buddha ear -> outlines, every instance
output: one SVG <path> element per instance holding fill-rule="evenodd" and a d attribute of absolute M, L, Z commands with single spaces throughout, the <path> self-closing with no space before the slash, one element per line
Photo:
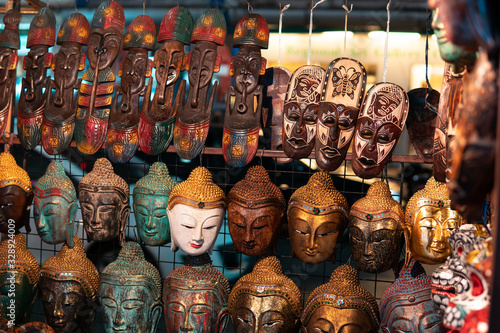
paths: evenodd
<path fill-rule="evenodd" d="M 33 191 L 31 192 L 26 194 L 26 205 L 27 203 L 26 211 L 24 215 L 24 223 L 25 229 L 27 233 L 31 232 L 30 221 L 30 216 L 31 206 L 33 201 L 34 195 Z"/>
<path fill-rule="evenodd" d="M 216 333 L 221 333 L 225 332 L 226 328 L 228 324 L 229 318 L 229 314 L 227 309 L 224 309 L 220 311 L 220 312 L 217 319 L 217 324 Z"/>
<path fill-rule="evenodd" d="M 174 219 L 174 214 L 172 211 L 172 210 L 167 207 L 166 210 L 170 228 L 171 240 L 171 250 L 172 252 L 176 252 L 178 249 L 178 247 L 175 242 L 175 237 L 173 234 L 171 224 Z"/>
<path fill-rule="evenodd" d="M 301 326 L 300 332 L 303 333 L 307 333 L 307 329 L 303 326 Z"/>
<path fill-rule="evenodd" d="M 411 260 L 411 256 L 410 245 L 411 227 L 405 224 L 404 223 L 403 229 L 405 241 L 405 246 L 406 250 L 405 253 L 405 268 L 408 267 L 409 264 Z"/>
<path fill-rule="evenodd" d="M 125 204 L 123 209 L 121 213 L 121 218 L 122 224 L 120 227 L 120 232 L 119 237 L 120 245 L 123 246 L 125 241 L 125 232 L 130 212 L 130 206 L 129 204 Z"/>
<path fill-rule="evenodd" d="M 157 328 L 162 311 L 162 306 L 161 301 L 157 301 L 153 303 L 151 307 L 151 311 L 152 317 L 151 315 L 152 324 L 151 331 L 149 332 L 153 333 L 157 331 Z"/>

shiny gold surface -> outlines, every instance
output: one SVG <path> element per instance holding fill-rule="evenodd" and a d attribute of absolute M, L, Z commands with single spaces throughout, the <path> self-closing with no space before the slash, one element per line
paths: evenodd
<path fill-rule="evenodd" d="M 15 160 L 13 156 L 8 152 L 4 152 L 0 154 L 0 188 L 13 185 L 20 187 L 24 192 L 28 193 L 32 193 L 32 187 L 30 179 L 27 172 L 17 165 Z"/>

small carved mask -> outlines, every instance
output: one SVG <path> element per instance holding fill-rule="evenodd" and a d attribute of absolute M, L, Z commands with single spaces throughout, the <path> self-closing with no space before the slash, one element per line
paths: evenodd
<path fill-rule="evenodd" d="M 411 260 L 409 266 L 402 268 L 396 278 L 395 282 L 390 285 L 383 294 L 380 303 L 382 330 L 385 333 L 409 332 L 420 333 L 434 332 L 436 333 L 447 332 L 442 324 L 443 316 L 437 305 L 432 301 L 430 292 L 431 286 L 431 281 L 418 261 Z"/>
<path fill-rule="evenodd" d="M 160 246 L 170 242 L 170 229 L 167 211 L 167 206 L 170 194 L 176 183 L 169 175 L 168 169 L 164 163 L 160 162 L 155 162 L 151 167 L 148 174 L 139 180 L 136 184 L 133 191 L 133 201 L 134 213 L 137 225 L 139 236 L 146 245 L 153 246 Z"/>
<path fill-rule="evenodd" d="M 445 183 L 437 182 L 432 176 L 427 182 L 425 188 L 415 193 L 408 202 L 405 214 L 405 221 L 406 225 L 404 230 L 407 249 L 406 250 L 406 263 L 408 263 L 412 258 L 426 264 L 436 264 L 443 263 L 451 253 L 450 245 L 448 240 L 451 232 L 459 227 L 464 223 L 461 217 L 456 211 L 451 209 L 447 188 Z"/>
<path fill-rule="evenodd" d="M 403 129 L 408 113 L 408 98 L 406 93 L 400 86 L 390 83 L 377 83 L 368 92 L 364 100 L 360 115 L 357 123 L 353 143 L 352 168 L 356 175 L 364 179 L 368 179 L 373 178 L 378 175 L 389 160 Z"/>
<path fill-rule="evenodd" d="M 125 235 L 124 235 L 130 211 L 129 198 L 129 188 L 127 183 L 120 177 L 113 172 L 113 168 L 110 162 L 104 158 L 100 158 L 95 163 L 92 171 L 83 177 L 80 182 L 78 187 L 78 191 L 82 212 L 83 223 L 86 233 L 90 240 L 99 241 L 107 241 L 120 236 L 120 242 L 123 242 Z"/>
<path fill-rule="evenodd" d="M 322 94 L 318 111 L 316 141 L 315 147 L 316 155 L 316 161 L 321 169 L 330 171 L 335 170 L 341 165 L 344 160 L 350 145 L 354 132 L 362 99 L 364 95 L 366 84 L 366 71 L 363 65 L 354 59 L 344 58 L 337 58 L 331 62 L 326 72 L 326 76 L 322 85 Z"/>
<path fill-rule="evenodd" d="M 78 237 L 74 236 L 73 239 L 75 246 L 71 249 L 65 244 L 57 255 L 51 257 L 45 261 L 41 268 L 40 279 L 40 291 L 44 309 L 45 321 L 58 333 L 67 333 L 74 332 L 78 329 L 85 333 L 91 333 L 93 330 L 93 326 L 96 307 L 95 301 L 97 296 L 99 280 L 99 274 L 96 268 L 90 260 L 86 256 L 83 244 Z"/>
<path fill-rule="evenodd" d="M 38 286 L 40 271 L 39 266 L 34 256 L 27 250 L 25 236 L 20 233 L 11 238 L 6 238 L 0 244 L 0 317 L 10 320 L 14 319 L 16 326 L 29 320 L 34 302 L 38 293 L 37 284 Z M 15 267 L 12 268 L 12 244 L 15 244 Z M 15 304 L 14 311 L 15 318 L 11 318 L 12 304 Z M 14 283 L 15 289 L 12 286 Z"/>
<path fill-rule="evenodd" d="M 315 145 L 316 129 L 316 123 L 318 115 L 318 109 L 321 96 L 321 90 L 325 74 L 325 70 L 318 66 L 301 66 L 292 75 L 288 84 L 284 106 L 283 129 L 283 149 L 286 155 L 295 159 L 306 158 L 311 152 Z"/>
<path fill-rule="evenodd" d="M 337 243 L 341 238 L 348 221 L 348 215 L 349 209 L 345 197 L 335 189 L 332 179 L 326 172 L 318 172 L 313 174 L 307 184 L 294 192 L 288 204 L 288 228 L 292 250 L 292 254 L 296 255 L 301 260 L 306 263 L 313 264 L 317 264 L 329 259 L 333 262 L 335 261 Z"/>
<path fill-rule="evenodd" d="M 297 332 L 299 319 L 302 309 L 302 303 L 300 291 L 293 281 L 282 273 L 282 269 L 279 261 L 276 257 L 272 256 L 260 260 L 256 264 L 252 272 L 241 277 L 236 283 L 229 296 L 229 311 L 235 332 L 239 333 L 248 332 L 261 332 L 265 331 L 274 333 Z"/>
<path fill-rule="evenodd" d="M 262 255 L 271 249 L 274 251 L 280 231 L 286 203 L 283 195 L 277 186 L 273 184 L 266 170 L 261 166 L 254 166 L 249 169 L 244 179 L 234 185 L 227 197 L 229 230 L 235 249 L 247 255 L 256 256 Z"/>
<path fill-rule="evenodd" d="M 208 253 L 195 257 L 187 256 L 185 264 L 171 272 L 164 281 L 163 298 L 165 318 L 168 333 L 186 332 L 201 333 L 221 333 L 225 331 L 229 318 L 227 306 L 230 287 L 227 278 L 213 266 Z"/>
<path fill-rule="evenodd" d="M 318 287 L 312 292 L 307 301 L 301 317 L 302 326 L 301 333 L 329 332 L 332 333 L 351 332 L 356 332 L 377 333 L 380 325 L 379 320 L 379 309 L 375 298 L 363 287 L 360 284 L 358 272 L 352 267 L 347 265 L 342 265 L 335 269 L 327 283 Z"/>
<path fill-rule="evenodd" d="M 14 8 L 10 9 L 3 17 L 4 28 L 0 33 L 0 85 L 11 84 L 10 80 L 15 79 L 15 71 L 17 67 L 17 63 L 18 59 L 16 50 L 20 49 L 19 24 L 22 18 L 20 8 L 16 8 L 16 4 L 14 4 Z M 9 96 L 4 96 L 0 102 L 2 109 L 5 104 L 9 102 L 10 98 L 10 94 Z M 0 131 L 2 135 L 4 134 Z"/>
<path fill-rule="evenodd" d="M 371 273 L 380 273 L 388 270 L 396 265 L 399 259 L 404 222 L 404 213 L 400 204 L 392 198 L 390 190 L 387 184 L 381 180 L 371 185 L 365 197 L 358 200 L 352 205 L 350 213 L 350 224 L 349 235 L 351 250 L 354 260 L 359 270 Z"/>
<path fill-rule="evenodd" d="M 100 275 L 99 298 L 103 310 L 105 332 L 151 333 L 155 332 L 161 315 L 161 278 L 158 269 L 146 260 L 140 244 L 133 242 L 125 242 L 116 260 L 107 266 Z"/>
<path fill-rule="evenodd" d="M 191 172 L 188 179 L 175 186 L 170 195 L 167 211 L 169 219 L 172 239 L 171 246 L 172 251 L 176 251 L 179 248 L 185 253 L 192 256 L 200 255 L 207 252 L 211 253 L 223 221 L 225 214 L 225 195 L 222 189 L 215 184 L 209 171 L 203 167 L 198 167 Z"/>

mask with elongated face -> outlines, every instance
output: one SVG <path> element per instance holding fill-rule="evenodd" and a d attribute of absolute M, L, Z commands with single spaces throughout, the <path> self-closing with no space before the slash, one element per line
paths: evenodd
<path fill-rule="evenodd" d="M 160 162 L 155 162 L 151 167 L 148 174 L 137 182 L 133 191 L 133 204 L 135 217 L 139 236 L 146 245 L 153 246 L 160 246 L 170 242 L 170 230 L 167 212 L 167 206 L 170 194 L 176 183 L 169 175 L 168 169 L 164 163 Z"/>
<path fill-rule="evenodd" d="M 249 169 L 244 179 L 234 185 L 227 197 L 229 230 L 234 246 L 236 250 L 245 254 L 255 256 L 261 255 L 271 249 L 274 251 L 280 231 L 286 203 L 283 195 L 278 187 L 272 183 L 267 171 L 261 166 L 254 166 Z"/>
<path fill-rule="evenodd" d="M 127 242 L 123 246 L 116 260 L 107 266 L 100 275 L 99 297 L 103 312 L 105 332 L 151 333 L 155 332 L 161 315 L 161 278 L 158 269 L 146 260 L 140 244 L 133 242 Z"/>
<path fill-rule="evenodd" d="M 352 168 L 356 175 L 364 179 L 369 179 L 373 178 L 379 174 L 389 160 L 403 129 L 408 113 L 408 98 L 406 93 L 403 88 L 395 84 L 389 83 L 379 83 L 372 86 L 365 97 L 356 127 L 353 144 Z"/>
<path fill-rule="evenodd" d="M 213 85 L 211 94 L 207 104 L 208 91 L 211 85 L 213 73 L 219 71 L 221 58 L 217 51 L 217 46 L 223 46 L 226 34 L 226 23 L 223 13 L 218 9 L 213 8 L 205 10 L 195 23 L 191 37 L 191 43 L 194 43 L 194 47 L 188 58 L 187 68 L 189 72 L 188 76 L 190 85 L 186 103 L 178 111 L 174 132 L 174 146 L 179 157 L 190 160 L 197 156 L 203 148 L 208 134 L 211 113 L 217 87 L 217 82 Z"/>
<path fill-rule="evenodd" d="M 110 113 L 110 109 L 113 99 L 115 77 L 111 68 L 121 48 L 122 36 L 125 24 L 124 12 L 122 6 L 114 0 L 108 0 L 101 3 L 94 14 L 90 27 L 90 34 L 88 42 L 87 55 L 90 66 L 83 76 L 78 96 L 78 106 L 75 127 L 75 139 L 78 150 L 86 154 L 94 154 L 100 149 L 106 138 Z"/>
<path fill-rule="evenodd" d="M 353 59 L 347 58 L 337 58 L 331 62 L 326 72 L 325 78 L 322 87 L 322 93 L 318 111 L 316 140 L 315 147 L 317 164 L 321 169 L 330 171 L 335 170 L 341 165 L 344 160 L 350 145 L 356 126 L 360 105 L 365 92 L 366 80 L 366 71 L 363 65 L 359 62 Z"/>
<path fill-rule="evenodd" d="M 24 149 L 29 150 L 33 149 L 37 146 L 41 139 L 41 125 L 48 95 L 50 91 L 50 76 L 47 76 L 47 69 L 51 67 L 52 63 L 52 53 L 48 53 L 48 48 L 54 46 L 55 42 L 55 27 L 56 21 L 53 13 L 48 7 L 44 7 L 34 16 L 29 29 L 26 47 L 30 49 L 28 53 L 24 58 L 23 67 L 26 71 L 25 78 L 22 79 L 22 87 L 18 105 L 17 127 L 19 139 Z"/>
<path fill-rule="evenodd" d="M 316 131 L 316 125 L 322 86 L 325 74 L 325 70 L 318 66 L 301 66 L 292 75 L 288 84 L 284 105 L 283 128 L 283 149 L 286 155 L 294 159 L 304 158 L 308 157 L 315 145 Z"/>
<path fill-rule="evenodd" d="M 235 28 L 233 47 L 239 47 L 237 54 L 232 58 L 230 74 L 234 77 L 234 86 L 230 86 L 226 104 L 226 111 L 224 120 L 223 155 L 226 162 L 231 166 L 245 166 L 254 156 L 257 149 L 263 98 L 262 87 L 259 83 L 259 76 L 265 74 L 266 59 L 261 56 L 261 49 L 267 49 L 269 38 L 269 30 L 266 20 L 261 15 L 252 13 L 247 15 L 239 21 Z"/>
<path fill-rule="evenodd" d="M 300 291 L 293 281 L 282 273 L 282 269 L 279 261 L 276 257 L 272 256 L 260 260 L 256 264 L 252 272 L 241 277 L 236 283 L 229 296 L 229 310 L 235 333 L 251 332 L 296 333 L 299 327 L 299 318 L 302 311 L 302 303 Z"/>
<path fill-rule="evenodd" d="M 404 213 L 400 204 L 392 198 L 390 190 L 387 184 L 381 180 L 371 185 L 365 197 L 355 202 L 352 206 L 350 212 L 350 222 L 349 235 L 351 252 L 359 270 L 371 273 L 380 273 L 388 270 L 396 265 L 399 259 L 404 222 Z"/>
<path fill-rule="evenodd" d="M 175 186 L 170 195 L 168 203 L 168 214 L 172 239 L 171 246 L 172 251 L 176 251 L 179 248 L 185 253 L 192 256 L 197 256 L 207 252 L 212 253 L 213 248 L 223 221 L 225 214 L 225 195 L 222 189 L 215 184 L 209 171 L 203 167 L 197 167 L 191 173 L 188 179 Z"/>
<path fill-rule="evenodd" d="M 342 265 L 335 269 L 327 283 L 318 287 L 312 292 L 307 301 L 301 317 L 302 326 L 301 333 L 329 332 L 332 333 L 353 332 L 360 332 L 373 333 L 377 332 L 380 325 L 379 318 L 379 309 L 376 300 L 365 288 L 360 285 L 359 276 L 357 272 L 353 267 L 346 265 Z"/>
<path fill-rule="evenodd" d="M 174 87 L 186 65 L 188 56 L 184 51 L 184 46 L 190 44 L 191 33 L 193 28 L 193 17 L 186 7 L 177 6 L 168 11 L 161 23 L 157 41 L 162 44 L 161 48 L 155 52 L 153 66 L 156 70 L 155 74 L 156 84 L 152 101 L 150 97 L 154 82 L 150 79 L 142 109 L 141 118 L 139 124 L 139 144 L 143 152 L 152 155 L 157 155 L 166 150 L 172 139 L 175 117 L 181 104 L 184 100 L 185 86 L 185 81 L 181 80 L 176 100 L 174 96 Z"/>
<path fill-rule="evenodd" d="M 463 223 L 461 216 L 456 211 L 451 209 L 448 192 L 445 183 L 437 182 L 432 176 L 427 182 L 425 188 L 415 193 L 408 202 L 405 213 L 405 226 L 404 230 L 406 245 L 406 263 L 408 264 L 411 258 L 427 264 L 436 264 L 443 263 L 451 253 L 450 245 L 448 241 L 451 231 L 460 227 Z"/>
<path fill-rule="evenodd" d="M 408 267 L 403 267 L 397 276 L 395 281 L 383 292 L 380 304 L 382 331 L 386 333 L 408 332 L 421 333 L 433 332 L 438 333 L 447 331 L 442 325 L 443 315 L 439 308 L 431 299 L 431 284 L 430 277 L 426 275 L 424 270 L 419 262 L 412 259 Z"/>
<path fill-rule="evenodd" d="M 34 202 L 35 210 L 34 214 L 37 231 L 43 241 L 49 244 L 57 244 L 65 242 L 69 247 L 73 247 L 73 222 L 78 209 L 76 191 L 73 184 L 66 174 L 63 166 L 60 161 L 52 161 L 49 165 L 46 172 L 38 181 L 35 185 L 35 197 Z"/>
<path fill-rule="evenodd" d="M 227 306 L 230 287 L 227 278 L 213 266 L 209 255 L 206 253 L 196 257 L 188 256 L 184 265 L 172 271 L 165 279 L 163 287 L 163 299 L 167 333 L 187 332 L 200 333 L 221 333 L 225 331 L 229 318 Z"/>
<path fill-rule="evenodd" d="M 68 148 L 71 142 L 74 130 L 77 102 L 74 97 L 74 93 L 75 89 L 79 89 L 81 81 L 78 78 L 79 71 L 83 70 L 85 66 L 85 55 L 82 51 L 82 46 L 87 44 L 90 27 L 87 19 L 82 13 L 73 13 L 64 20 L 59 31 L 57 38 L 57 44 L 61 46 L 58 53 L 54 56 L 54 60 L 52 66 L 54 77 L 50 85 L 50 91 L 55 90 L 53 95 L 49 92 L 50 96 L 45 110 L 43 115 L 42 128 L 42 145 L 46 153 L 53 155 L 59 154 Z"/>
<path fill-rule="evenodd" d="M 13 322 L 17 325 L 23 324 L 29 320 L 34 302 L 38 293 L 37 286 L 39 282 L 40 271 L 39 266 L 34 256 L 27 250 L 25 238 L 23 234 L 18 234 L 11 238 L 7 238 L 0 242 L 0 317 Z M 15 262 L 12 266 L 12 244 L 15 244 Z"/>
<path fill-rule="evenodd" d="M 332 179 L 327 172 L 318 172 L 313 174 L 306 185 L 301 187 L 293 193 L 288 204 L 288 228 L 292 250 L 292 254 L 297 256 L 302 261 L 309 264 L 317 264 L 330 259 L 333 263 L 335 260 L 337 243 L 341 238 L 348 221 L 349 208 L 345 197 L 335 189 Z"/>
<path fill-rule="evenodd" d="M 80 182 L 78 188 L 78 194 L 82 211 L 83 224 L 89 240 L 100 241 L 108 241 L 119 236 L 120 243 L 124 241 L 126 227 L 130 211 L 129 198 L 129 188 L 127 183 L 120 177 L 113 172 L 113 168 L 110 162 L 104 158 L 100 158 L 95 163 L 92 171 L 83 177 Z"/>
<path fill-rule="evenodd" d="M 64 244 L 59 253 L 47 259 L 40 269 L 40 291 L 44 310 L 45 320 L 57 333 L 67 333 L 79 331 L 85 333 L 91 333 L 93 329 L 99 280 L 99 274 L 96 268 L 86 255 L 82 242 L 74 235 L 73 240 L 75 246 L 71 248 Z"/>

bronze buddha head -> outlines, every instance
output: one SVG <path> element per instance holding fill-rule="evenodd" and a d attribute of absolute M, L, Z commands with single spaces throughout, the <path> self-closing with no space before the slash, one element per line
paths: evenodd
<path fill-rule="evenodd" d="M 99 280 L 99 274 L 95 266 L 86 256 L 84 247 L 80 239 L 75 236 L 73 238 L 75 246 L 70 249 L 65 243 L 59 253 L 47 259 L 41 268 L 40 276 L 40 290 L 46 322 L 58 333 L 67 333 L 74 332 L 78 329 L 84 333 L 91 333 L 93 330 L 95 311 L 97 307 L 96 302 Z"/>
<path fill-rule="evenodd" d="M 279 188 L 272 183 L 268 173 L 262 166 L 254 166 L 249 169 L 244 179 L 235 184 L 227 196 L 228 218 L 229 232 L 236 250 L 245 254 L 255 256 L 261 255 L 271 249 L 274 250 L 280 232 L 286 204 L 284 197 Z"/>
<path fill-rule="evenodd" d="M 404 212 L 400 204 L 392 198 L 389 187 L 384 181 L 379 181 L 372 184 L 368 190 L 366 196 L 358 200 L 351 206 L 350 215 L 350 225 L 349 236 L 351 252 L 359 270 L 371 273 L 378 273 L 386 271 L 395 266 L 399 260 L 404 221 Z"/>
<path fill-rule="evenodd" d="M 161 278 L 158 269 L 146 260 L 139 244 L 135 242 L 126 242 L 115 260 L 104 269 L 100 276 L 99 297 L 103 312 L 105 332 L 155 333 L 161 313 L 162 306 L 161 301 Z"/>
<path fill-rule="evenodd" d="M 78 186 L 78 191 L 82 212 L 83 223 L 86 233 L 90 240 L 101 241 L 107 241 L 119 236 L 120 243 L 124 241 L 125 231 L 130 211 L 129 198 L 129 186 L 124 180 L 113 172 L 113 168 L 110 162 L 105 158 L 100 158 L 95 163 L 92 171 L 83 177 Z"/>
<path fill-rule="evenodd" d="M 326 332 L 334 333 L 347 332 L 356 332 L 377 333 L 380 325 L 379 318 L 379 309 L 375 298 L 363 287 L 360 284 L 358 272 L 352 267 L 347 265 L 342 265 L 335 269 L 327 283 L 318 287 L 312 292 L 307 301 L 303 312 L 301 316 L 302 327 L 301 332 L 305 333 Z"/>
<path fill-rule="evenodd" d="M 229 296 L 229 313 L 236 333 L 251 332 L 259 332 L 263 331 L 277 333 L 282 333 L 297 332 L 299 327 L 299 319 L 302 312 L 302 303 L 300 291 L 293 281 L 282 273 L 282 269 L 279 261 L 276 257 L 273 256 L 264 258 L 257 262 L 252 272 L 241 277 L 236 283 Z"/>
<path fill-rule="evenodd" d="M 168 333 L 186 332 L 203 333 L 221 333 L 225 331 L 229 318 L 227 305 L 230 287 L 227 278 L 213 266 L 208 252 L 196 257 L 187 256 L 185 264 L 171 272 L 164 280 L 163 298 L 165 318 Z"/>
<path fill-rule="evenodd" d="M 296 190 L 292 195 L 288 204 L 288 215 L 287 213 L 289 235 L 293 254 L 306 263 L 313 264 L 317 264 L 329 259 L 333 262 L 335 261 L 337 243 L 341 238 L 348 221 L 349 208 L 345 197 L 335 189 L 333 182 L 329 174 L 325 172 L 317 172 L 311 176 L 307 184 Z"/>

